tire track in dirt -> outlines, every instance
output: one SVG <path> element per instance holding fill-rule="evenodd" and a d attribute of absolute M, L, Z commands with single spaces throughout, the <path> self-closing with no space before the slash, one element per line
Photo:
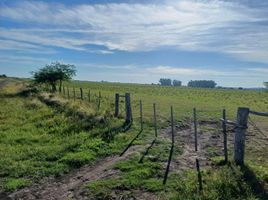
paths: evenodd
<path fill-rule="evenodd" d="M 93 181 L 107 177 L 117 173 L 116 171 L 111 169 L 111 168 L 116 162 L 127 159 L 131 155 L 136 151 L 142 147 L 138 146 L 132 146 L 122 157 L 116 156 L 118 155 L 108 157 L 101 160 L 96 163 L 92 166 L 85 166 L 78 169 L 68 174 L 64 175 L 59 178 L 49 178 L 45 179 L 39 183 L 27 188 L 22 189 L 17 191 L 7 196 L 11 199 L 40 200 L 52 200 L 56 199 L 60 200 L 69 199 L 88 199 L 84 193 L 83 186 L 85 183 L 89 183 Z"/>

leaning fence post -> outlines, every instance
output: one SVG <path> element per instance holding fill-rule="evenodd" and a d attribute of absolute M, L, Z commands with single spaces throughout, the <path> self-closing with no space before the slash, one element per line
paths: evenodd
<path fill-rule="evenodd" d="M 195 151 L 198 151 L 197 136 L 197 121 L 196 112 L 196 108 L 193 109 L 193 114 L 194 126 L 194 130 L 195 144 Z"/>
<path fill-rule="evenodd" d="M 80 92 L 81 100 L 83 100 L 83 90 L 84 89 L 80 88 Z"/>
<path fill-rule="evenodd" d="M 222 119 L 223 117 L 222 126 L 223 132 L 223 136 L 224 142 L 223 140 L 224 144 L 224 158 L 225 158 L 224 162 L 227 163 L 228 161 L 228 156 L 227 141 L 227 136 L 226 121 L 226 111 L 227 110 L 223 109 L 223 113 L 221 114 L 223 114 Z"/>
<path fill-rule="evenodd" d="M 244 164 L 244 160 L 245 142 L 245 135 L 247 127 L 248 116 L 249 112 L 249 108 L 247 108 L 239 107 L 237 113 L 237 126 L 235 130 L 235 134 L 234 153 L 234 157 L 235 163 L 239 165 L 243 165 Z"/>
<path fill-rule="evenodd" d="M 156 113 L 156 105 L 154 102 L 153 106 L 154 120 L 154 125 L 155 133 L 155 137 L 157 137 L 157 126 Z"/>
<path fill-rule="evenodd" d="M 119 95 L 117 92 L 115 95 L 115 117 L 118 117 L 119 113 Z"/>
<path fill-rule="evenodd" d="M 140 99 L 140 125 L 142 131 L 143 129 L 143 117 L 142 106 L 142 102 Z"/>
<path fill-rule="evenodd" d="M 130 93 L 125 93 L 125 100 L 126 114 L 126 123 L 130 123 L 132 120 L 132 113 L 131 106 L 130 97 Z"/>

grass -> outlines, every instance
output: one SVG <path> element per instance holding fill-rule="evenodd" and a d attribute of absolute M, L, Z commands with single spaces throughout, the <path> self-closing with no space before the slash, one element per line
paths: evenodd
<path fill-rule="evenodd" d="M 34 96 L 27 97 L 23 97 L 16 95 L 16 88 L 9 90 L 10 84 L 7 90 L 12 91 L 7 94 L 5 90 L 1 91 L 0 112 L 0 133 L 1 137 L 0 144 L 0 190 L 5 191 L 11 191 L 28 185 L 39 180 L 43 177 L 54 175 L 55 176 L 68 172 L 72 169 L 87 164 L 93 163 L 100 158 L 113 154 L 121 152 L 128 142 L 136 133 L 135 124 L 128 134 L 122 132 L 115 134 L 113 140 L 108 142 L 103 139 L 107 131 L 107 123 L 103 123 L 101 119 L 106 117 L 111 127 L 118 126 L 123 123 L 123 120 L 112 118 L 109 116 L 102 115 L 89 106 L 88 109 L 87 118 L 83 117 L 84 121 L 80 119 L 82 117 L 76 114 L 87 108 L 80 102 L 70 102 L 64 103 L 63 99 L 61 104 L 64 108 L 49 106 L 47 105 Z M 56 97 L 57 101 L 62 97 Z M 20 90 L 20 85 L 17 89 Z"/>
<path fill-rule="evenodd" d="M 243 179 L 243 174 L 237 166 L 236 168 L 233 164 L 229 166 L 224 166 L 215 170 L 204 170 L 202 174 L 203 182 L 203 189 L 201 193 L 197 188 L 196 177 L 196 173 L 190 172 L 186 173 L 178 177 L 174 176 L 173 181 L 171 183 L 176 189 L 175 195 L 170 189 L 170 199 L 205 199 L 209 200 L 218 199 L 226 200 L 231 199 L 257 199 L 250 187 Z"/>
<path fill-rule="evenodd" d="M 146 194 L 164 199 L 198 199 L 203 200 L 224 199 L 266 199 L 265 195 L 258 188 L 262 187 L 267 188 L 268 182 L 268 175 L 267 146 L 255 146 L 251 143 L 247 146 L 246 167 L 242 168 L 235 166 L 232 162 L 227 165 L 221 165 L 223 158 L 216 155 L 212 157 L 213 167 L 207 168 L 202 168 L 203 192 L 198 191 L 196 170 L 188 170 L 184 171 L 172 170 L 166 186 L 162 184 L 164 174 L 170 148 L 170 139 L 159 137 L 151 148 L 148 148 L 154 139 L 152 115 L 154 101 L 157 105 L 157 112 L 158 128 L 167 128 L 169 117 L 170 105 L 173 105 L 176 124 L 189 126 L 192 116 L 192 108 L 197 107 L 199 121 L 206 120 L 213 120 L 221 118 L 221 109 L 226 107 L 229 119 L 235 119 L 237 106 L 245 106 L 258 111 L 268 111 L 268 92 L 214 89 L 193 89 L 182 87 L 176 88 L 146 85 L 130 84 L 84 82 L 76 81 L 64 84 L 70 88 L 76 87 L 76 96 L 78 97 L 79 87 L 84 88 L 84 92 L 90 89 L 92 94 L 90 102 L 72 98 L 72 92 L 69 100 L 61 94 L 51 95 L 47 93 L 41 93 L 23 96 L 18 93 L 24 86 L 20 81 L 14 79 L 0 91 L 0 137 L 0 190 L 9 192 L 32 184 L 47 176 L 57 176 L 87 164 L 93 164 L 99 159 L 114 154 L 120 154 L 123 150 L 139 131 L 139 100 L 143 100 L 144 116 L 144 131 L 133 144 L 139 147 L 135 153 L 127 159 L 116 163 L 112 168 L 116 173 L 112 176 L 94 181 L 86 185 L 89 197 L 97 199 L 108 199 L 115 198 L 128 199 Z M 115 92 L 123 93 L 130 92 L 132 97 L 132 106 L 134 121 L 131 129 L 125 132 L 120 128 L 124 121 L 124 100 L 120 101 L 120 118 L 113 118 Z M 173 157 L 179 156 L 183 151 L 182 146 L 175 146 Z M 205 133 L 213 132 L 212 128 L 203 125 L 199 128 Z M 253 118 L 253 120 L 264 125 L 268 122 L 266 118 Z M 99 90 L 101 93 L 101 105 L 99 111 L 97 107 Z M 214 146 L 210 146 L 209 151 L 214 152 Z M 139 163 L 145 152 L 148 154 Z M 114 132 L 108 132 L 114 127 Z"/>
<path fill-rule="evenodd" d="M 131 94 L 134 117 L 139 117 L 139 100 L 142 100 L 145 118 L 152 122 L 153 103 L 156 103 L 158 115 L 168 119 L 170 115 L 170 106 L 173 105 L 174 111 L 174 115 L 176 119 L 184 121 L 192 117 L 192 110 L 195 106 L 197 109 L 198 119 L 201 120 L 218 119 L 222 117 L 222 110 L 224 107 L 227 111 L 227 117 L 231 119 L 235 119 L 237 107 L 248 107 L 253 110 L 260 111 L 268 111 L 268 92 L 260 91 L 239 90 L 217 89 L 205 89 L 182 87 L 172 87 L 153 85 L 132 84 L 116 83 L 106 83 L 79 81 L 73 81 L 65 84 L 66 87 L 75 88 L 78 95 L 80 86 L 87 93 L 90 88 L 93 99 L 96 99 L 99 91 L 101 91 L 102 96 L 109 100 L 109 102 L 114 102 L 115 93 L 123 94 L 127 92 Z M 261 118 L 257 120 L 268 121 L 265 119 Z"/>

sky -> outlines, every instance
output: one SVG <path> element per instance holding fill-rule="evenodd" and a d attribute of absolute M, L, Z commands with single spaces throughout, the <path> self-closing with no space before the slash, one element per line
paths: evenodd
<path fill-rule="evenodd" d="M 0 0 L 0 74 L 6 74 L 10 76 L 31 77 L 31 71 L 35 71 L 54 61 L 75 65 L 77 69 L 77 75 L 75 79 L 83 80 L 140 83 L 158 83 L 159 78 L 168 78 L 181 80 L 185 86 L 189 80 L 214 80 L 219 86 L 244 87 L 262 87 L 264 81 L 268 81 L 268 1 L 264 0 L 149 0 L 59 0 L 33 1 L 17 0 Z"/>

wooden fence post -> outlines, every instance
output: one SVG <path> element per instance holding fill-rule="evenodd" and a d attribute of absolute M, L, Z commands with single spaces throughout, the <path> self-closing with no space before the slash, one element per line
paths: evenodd
<path fill-rule="evenodd" d="M 70 95 L 69 88 L 67 88 L 67 94 L 68 100 L 70 97 Z"/>
<path fill-rule="evenodd" d="M 193 114 L 194 126 L 194 130 L 195 144 L 195 151 L 198 151 L 198 146 L 197 142 L 198 144 L 197 139 L 197 119 L 196 112 L 196 108 L 193 109 Z"/>
<path fill-rule="evenodd" d="M 74 87 L 73 89 L 73 95 L 74 101 L 76 98 L 76 92 Z"/>
<path fill-rule="evenodd" d="M 169 155 L 168 162 L 165 173 L 163 183 L 163 185 L 165 185 L 167 181 L 169 171 L 170 165 L 172 158 L 174 146 L 174 124 L 173 113 L 173 109 L 172 105 L 170 109 L 171 115 L 171 126 L 172 142 L 171 147 Z"/>
<path fill-rule="evenodd" d="M 224 142 L 223 140 L 224 146 L 224 158 L 225 158 L 224 162 L 227 163 L 228 161 L 228 156 L 227 141 L 227 136 L 226 121 L 226 111 L 227 110 L 223 109 L 223 113 L 221 114 L 223 114 L 222 119 L 223 117 L 222 126 L 223 132 L 223 136 Z"/>
<path fill-rule="evenodd" d="M 155 137 L 157 137 L 157 126 L 156 113 L 156 105 L 154 102 L 153 107 L 154 121 Z"/>
<path fill-rule="evenodd" d="M 130 93 L 125 93 L 125 100 L 126 114 L 126 123 L 130 123 L 132 120 L 132 115 L 131 104 L 130 97 Z"/>
<path fill-rule="evenodd" d="M 244 165 L 244 160 L 245 142 L 245 135 L 247 127 L 248 116 L 249 112 L 249 108 L 247 108 L 239 107 L 237 113 L 237 119 L 236 124 L 237 122 L 237 126 L 235 130 L 235 134 L 234 153 L 234 159 L 236 164 L 240 165 Z"/>
<path fill-rule="evenodd" d="M 98 103 L 98 111 L 100 109 L 101 99 L 101 92 L 99 90 Z"/>
<path fill-rule="evenodd" d="M 62 86 L 61 79 L 58 87 L 58 91 L 61 95 L 62 91 Z"/>
<path fill-rule="evenodd" d="M 59 92 L 62 93 L 62 80 L 60 80 L 59 87 Z"/>
<path fill-rule="evenodd" d="M 143 115 L 142 106 L 142 102 L 140 99 L 140 125 L 142 131 L 143 129 Z"/>
<path fill-rule="evenodd" d="M 62 88 L 63 86 L 63 94 L 65 97 L 65 88 L 63 84 Z"/>
<path fill-rule="evenodd" d="M 172 144 L 174 147 L 174 141 L 175 143 L 174 138 L 174 123 L 173 110 L 173 106 L 171 106 L 171 126 L 172 140 Z"/>
<path fill-rule="evenodd" d="M 88 101 L 91 102 L 91 95 L 90 90 L 89 88 L 88 95 Z"/>
<path fill-rule="evenodd" d="M 203 187 L 202 186 L 202 178 L 200 170 L 199 161 L 200 160 L 196 159 L 196 166 L 198 177 L 199 190 L 202 191 Z"/>
<path fill-rule="evenodd" d="M 115 95 L 115 117 L 118 117 L 119 113 L 119 95 L 117 92 Z"/>
<path fill-rule="evenodd" d="M 83 99 L 83 90 L 84 89 L 80 88 L 80 95 L 82 101 Z"/>

